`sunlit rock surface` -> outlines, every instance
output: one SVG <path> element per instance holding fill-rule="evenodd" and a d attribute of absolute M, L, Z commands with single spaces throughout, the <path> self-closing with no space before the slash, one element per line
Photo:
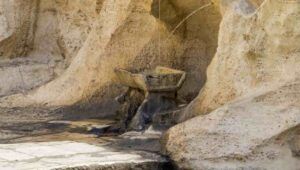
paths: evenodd
<path fill-rule="evenodd" d="M 41 169 L 46 170 L 59 169 L 63 170 L 64 169 L 137 169 L 163 169 L 168 168 L 166 159 L 159 156 L 159 155 L 143 152 L 130 152 L 114 151 L 111 149 L 106 148 L 102 146 L 98 146 L 82 143 L 67 141 L 60 142 L 29 143 L 27 143 L 0 145 L 0 165 L 1 169 L 17 169 L 21 170 L 32 169 Z"/>
<path fill-rule="evenodd" d="M 187 74 L 187 80 L 177 95 L 191 104 L 182 112 L 178 113 L 179 118 L 176 122 L 184 122 L 169 130 L 164 140 L 165 152 L 181 168 L 195 169 L 220 168 L 236 168 L 296 169 L 299 165 L 299 127 L 299 44 L 300 40 L 299 3 L 293 0 L 212 0 L 213 4 L 208 0 L 177 0 L 161 1 L 160 6 L 157 0 L 71 0 L 1 0 L 0 5 L 0 97 L 1 133 L 10 137 L 10 130 L 17 129 L 27 134 L 33 133 L 27 129 L 34 129 L 35 125 L 9 126 L 10 121 L 42 121 L 63 116 L 67 119 L 75 118 L 98 117 L 114 114 L 117 107 L 113 99 L 126 89 L 118 84 L 114 71 L 116 67 L 130 70 L 141 71 L 154 68 L 158 65 L 184 70 Z M 90 115 L 80 109 L 92 105 L 96 114 Z M 179 22 L 204 5 L 208 6 L 195 13 L 177 28 Z M 43 109 L 48 107 L 60 108 L 54 113 Z M 107 109 L 103 112 L 100 108 Z M 77 115 L 73 112 L 81 112 Z"/>
<path fill-rule="evenodd" d="M 300 30 L 298 29 L 299 21 L 296 16 L 299 16 L 299 3 L 276 1 L 265 1 L 261 6 L 251 13 L 242 14 L 241 11 L 246 11 L 245 2 L 239 1 L 235 1 L 231 6 L 223 15 L 219 37 L 218 50 L 207 72 L 208 78 L 207 82 L 198 97 L 192 103 L 188 114 L 196 115 L 208 113 L 213 110 L 230 101 L 244 95 L 254 93 L 258 90 L 266 90 L 277 87 L 286 83 L 295 81 L 298 77 L 299 73 L 298 61 L 299 48 L 298 44 L 300 40 L 299 35 Z"/>
<path fill-rule="evenodd" d="M 13 96 L 1 99 L 0 106 L 7 107 L 38 105 L 43 106 L 64 106 L 86 101 L 95 96 L 100 96 L 98 103 L 110 103 L 121 89 L 115 85 L 113 70 L 116 67 L 141 70 L 152 68 L 158 65 L 173 67 L 187 71 L 187 78 L 189 82 L 185 84 L 180 93 L 183 98 L 190 100 L 196 96 L 206 80 L 206 69 L 216 51 L 218 30 L 221 17 L 217 5 L 211 5 L 192 16 L 184 23 L 175 29 L 183 18 L 199 8 L 210 3 L 209 1 L 198 2 L 194 0 L 186 3 L 185 5 L 178 1 L 167 1 L 161 2 L 161 16 L 158 15 L 158 1 L 128 1 L 114 2 L 102 0 L 94 0 L 82 1 L 78 0 L 70 1 L 62 0 L 54 1 L 40 0 L 37 5 L 35 20 L 29 21 L 35 25 L 33 34 L 34 38 L 32 49 L 28 51 L 26 56 L 30 61 L 31 70 L 37 70 L 39 78 L 43 76 L 42 80 L 35 78 L 34 74 L 12 76 L 11 81 L 3 85 L 2 96 L 17 94 Z M 2 77 L 9 76 L 9 70 L 4 68 Z M 44 65 L 40 68 L 34 68 L 34 62 Z M 26 77 L 23 82 L 20 77 Z M 22 62 L 17 68 L 22 67 Z M 2 33 L 8 33 L 4 29 Z M 29 0 L 27 3 L 34 3 Z"/>
<path fill-rule="evenodd" d="M 295 142 L 289 143 L 288 141 L 296 136 L 294 132 L 299 126 L 300 103 L 299 98 L 299 45 L 299 28 L 300 4 L 294 1 L 287 2 L 267 0 L 259 6 L 252 5 L 250 1 L 241 1 L 224 2 L 225 6 L 221 6 L 223 10 L 223 18 L 219 33 L 219 41 L 217 53 L 208 69 L 208 80 L 197 98 L 192 102 L 181 116 L 181 121 L 198 116 L 174 127 L 167 134 L 164 140 L 167 154 L 171 156 L 181 168 L 202 169 L 242 168 L 251 169 L 255 168 L 276 169 L 298 169 L 300 160 L 292 154 L 295 149 L 291 149 L 291 145 L 296 146 Z"/>

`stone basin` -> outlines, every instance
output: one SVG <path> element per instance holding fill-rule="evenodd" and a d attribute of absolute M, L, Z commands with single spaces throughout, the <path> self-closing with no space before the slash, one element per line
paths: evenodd
<path fill-rule="evenodd" d="M 173 110 L 178 107 L 177 92 L 182 85 L 186 77 L 186 73 L 182 71 L 165 67 L 158 66 L 152 71 L 148 71 L 140 73 L 131 72 L 123 69 L 115 69 L 116 74 L 119 80 L 119 82 L 125 86 L 129 87 L 125 93 L 121 95 L 116 98 L 121 105 L 120 109 L 117 112 L 120 119 L 120 125 L 121 129 L 125 131 L 129 129 L 139 131 L 144 130 L 152 124 L 155 116 L 161 113 Z"/>
<path fill-rule="evenodd" d="M 132 88 L 136 88 L 144 91 L 153 92 L 160 92 L 177 91 L 182 85 L 186 77 L 186 73 L 183 71 L 178 70 L 165 67 L 158 66 L 152 71 L 148 71 L 141 73 L 136 73 L 132 72 L 122 69 L 115 69 L 115 72 L 117 76 L 120 83 L 124 85 Z"/>

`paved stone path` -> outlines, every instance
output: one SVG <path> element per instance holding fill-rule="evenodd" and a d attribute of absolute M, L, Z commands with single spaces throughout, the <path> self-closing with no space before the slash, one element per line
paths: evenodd
<path fill-rule="evenodd" d="M 100 146 L 90 145 L 90 144 L 67 141 L 61 142 L 30 143 L 10 144 L 6 144 L 0 145 L 0 170 L 42 170 L 55 169 L 78 168 L 78 169 L 101 168 L 112 167 L 118 169 L 126 169 L 126 167 L 133 167 L 136 165 L 140 166 L 144 164 L 150 165 L 153 169 L 153 165 L 159 163 L 166 163 L 166 160 L 158 155 L 151 153 L 144 152 L 116 151 Z"/>

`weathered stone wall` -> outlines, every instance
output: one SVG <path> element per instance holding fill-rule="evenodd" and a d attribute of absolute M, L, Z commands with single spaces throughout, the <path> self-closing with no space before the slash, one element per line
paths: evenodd
<path fill-rule="evenodd" d="M 183 96 L 188 100 L 191 100 L 196 97 L 206 81 L 206 70 L 216 52 L 218 39 L 219 26 L 222 17 L 217 4 L 213 4 L 199 11 L 193 15 L 181 26 L 183 34 L 183 44 L 185 51 L 181 59 L 181 63 L 183 64 L 181 69 L 185 70 L 187 73 L 187 80 L 182 89 L 180 93 Z M 211 1 L 209 0 L 200 1 L 196 0 L 188 0 L 184 1 L 178 0 L 171 0 L 170 2 L 173 4 L 178 14 L 183 18 L 184 18 L 198 9 L 203 6 L 211 3 Z"/>
<path fill-rule="evenodd" d="M 77 54 L 80 48 L 81 48 L 92 28 L 93 23 L 97 15 L 97 8 L 101 8 L 100 2 L 96 0 L 85 0 L 87 1 L 77 0 L 70 1 L 66 0 L 56 0 L 58 1 L 50 0 L 40 0 L 39 7 L 37 26 L 35 41 L 35 45 L 32 53 L 28 55 L 40 58 L 45 58 L 45 55 L 48 55 L 48 58 L 56 58 L 61 60 L 66 59 L 69 64 L 71 60 Z M 96 4 L 98 3 L 98 7 Z"/>
<path fill-rule="evenodd" d="M 72 59 L 78 52 L 87 38 L 97 14 L 97 10 L 101 9 L 102 1 L 98 0 L 81 1 L 81 0 L 68 1 L 64 0 L 40 0 L 36 1 L 1 1 L 1 5 L 3 12 L 1 19 L 0 33 L 2 38 L 0 40 L 3 46 L 1 47 L 5 52 L 6 57 L 10 52 L 16 54 L 16 47 L 23 53 L 17 58 L 9 60 L 4 58 L 0 58 L 0 96 L 26 92 L 44 84 L 52 80 L 63 73 L 70 63 Z M 14 24 L 22 24 L 22 23 L 33 26 L 33 28 L 21 27 L 14 26 Z M 30 10 L 28 6 L 33 5 L 34 2 L 35 7 Z M 20 6 L 25 6 L 25 10 L 19 10 Z M 31 11 L 32 16 L 28 17 L 28 10 Z M 21 17 L 22 21 L 14 21 Z M 17 45 L 17 41 L 22 42 Z M 28 30 L 28 36 L 26 32 Z"/>
<path fill-rule="evenodd" d="M 26 55 L 33 47 L 34 35 L 35 29 L 36 15 L 38 8 L 38 0 L 4 0 L 0 2 L 0 58 L 9 58 L 22 57 Z"/>
<path fill-rule="evenodd" d="M 208 69 L 208 79 L 204 88 L 196 99 L 191 103 L 182 116 L 181 122 L 192 117 L 196 117 L 172 128 L 168 132 L 164 141 L 166 153 L 183 169 L 274 169 L 275 163 L 279 169 L 298 169 L 297 157 L 293 157 L 291 145 L 297 145 L 297 142 L 289 145 L 288 140 L 295 138 L 292 132 L 299 127 L 300 120 L 299 81 L 299 55 L 300 31 L 299 27 L 300 5 L 297 1 L 284 1 L 266 0 L 259 6 L 252 5 L 250 1 L 244 0 L 237 0 L 220 7 L 223 11 L 223 19 L 220 27 L 218 49 L 216 54 Z M 283 133 L 287 136 L 282 137 Z"/>
<path fill-rule="evenodd" d="M 108 18 L 113 16 L 113 10 L 109 9 L 105 11 L 101 10 L 103 4 L 114 4 L 111 2 L 106 2 L 102 0 L 90 0 L 86 1 L 76 0 L 72 1 L 62 0 L 54 1 L 40 0 L 38 9 L 35 36 L 33 50 L 27 55 L 43 62 L 50 63 L 50 72 L 54 72 L 54 76 L 59 78 L 37 90 L 29 100 L 22 98 L 18 99 L 18 103 L 22 105 L 23 101 L 31 101 L 30 104 L 39 104 L 46 103 L 50 105 L 70 105 L 87 99 L 98 94 L 104 98 L 102 93 L 105 93 L 108 99 L 112 100 L 120 88 L 112 88 L 114 83 L 108 83 L 97 75 L 90 80 L 101 81 L 105 86 L 105 90 L 99 90 L 103 87 L 89 91 L 90 87 L 85 87 L 86 80 L 77 81 L 81 75 L 69 71 L 75 64 L 75 58 L 85 58 L 80 55 L 98 55 L 98 59 L 91 61 L 92 65 L 102 59 L 102 53 L 111 49 L 118 51 L 117 49 L 122 48 L 130 52 L 137 50 L 137 54 L 129 54 L 135 55 L 134 66 L 125 66 L 142 70 L 146 68 L 153 68 L 157 65 L 170 66 L 184 70 L 188 73 L 187 81 L 180 92 L 181 96 L 188 100 L 192 99 L 196 96 L 206 80 L 206 69 L 216 51 L 218 28 L 221 17 L 217 6 L 212 5 L 205 9 L 198 12 L 181 25 L 175 32 L 174 35 L 169 35 L 181 20 L 195 10 L 204 5 L 209 3 L 209 1 L 200 2 L 193 0 L 183 3 L 180 1 L 161 1 L 161 17 L 158 16 L 158 1 L 143 2 L 143 9 L 139 5 L 128 8 L 128 18 L 114 29 L 108 42 L 112 42 L 115 38 L 117 33 L 125 38 L 120 37 L 121 41 L 114 47 L 106 46 L 101 49 L 100 46 L 94 46 L 93 53 L 89 54 L 86 45 L 92 43 L 96 44 L 97 40 L 92 40 L 96 35 L 92 31 L 96 32 L 102 42 L 102 36 L 98 34 L 107 34 L 107 31 L 102 33 L 95 29 L 102 28 L 94 26 L 104 19 L 98 19 L 104 16 Z M 148 19 L 151 24 L 150 16 L 157 24 L 141 26 L 150 29 L 152 27 L 157 29 L 155 34 L 143 35 L 146 37 L 152 35 L 151 40 L 140 49 L 136 49 L 138 46 L 134 43 L 128 44 L 130 38 L 125 37 L 125 35 L 135 37 L 137 43 L 143 38 L 139 36 L 139 31 L 133 32 L 135 28 L 142 23 L 142 18 L 147 12 Z M 91 71 L 91 67 L 83 61 L 80 61 L 83 66 L 81 71 L 75 71 L 87 75 Z M 114 73 L 101 70 L 103 77 L 107 77 L 110 81 L 114 79 Z M 67 74 L 73 77 L 68 80 L 61 80 Z M 43 92 L 36 93 L 41 89 L 45 89 L 49 95 L 42 94 Z M 49 89 L 50 85 L 57 84 L 60 79 L 60 87 L 56 86 Z M 121 57 L 128 52 L 122 52 L 114 55 Z M 80 86 L 80 90 L 74 90 L 73 86 Z M 15 97 L 8 97 L 9 101 L 15 99 Z M 40 82 L 31 87 L 44 84 Z M 128 55 L 128 62 L 133 57 Z M 6 94 L 10 94 L 9 89 L 5 87 L 7 90 Z M 61 91 L 69 93 L 62 95 Z M 118 66 L 113 64 L 110 68 Z M 137 24 L 131 26 L 131 22 Z M 132 5 L 137 2 L 131 2 Z M 122 35 L 120 30 L 124 31 Z M 51 79 L 55 78 L 51 75 Z M 22 87 L 22 83 L 18 86 Z M 69 85 L 62 85 L 61 83 Z"/>
<path fill-rule="evenodd" d="M 59 31 L 58 44 L 64 56 L 69 62 L 72 57 L 76 56 L 78 52 L 83 45 L 93 27 L 93 24 L 97 16 L 100 11 L 102 6 L 103 0 L 84 0 L 86 1 L 79 0 L 75 0 L 69 1 L 65 0 L 61 0 L 56 3 L 58 14 L 58 29 Z"/>
<path fill-rule="evenodd" d="M 158 65 L 173 67 L 184 70 L 188 73 L 187 80 L 179 94 L 189 100 L 193 99 L 201 88 L 205 85 L 198 96 L 188 107 L 181 116 L 180 122 L 196 116 L 197 117 L 173 128 L 167 133 L 165 141 L 165 151 L 181 168 L 196 169 L 206 169 L 218 167 L 230 168 L 236 165 L 247 168 L 268 168 L 265 162 L 258 165 L 251 161 L 273 161 L 290 163 L 283 159 L 294 160 L 286 140 L 280 140 L 285 145 L 277 145 L 273 140 L 299 126 L 300 119 L 299 88 L 299 67 L 300 4 L 295 1 L 267 0 L 213 0 L 214 4 L 192 15 L 172 36 L 171 32 L 182 19 L 203 5 L 210 4 L 210 0 L 175 0 L 163 1 L 161 5 L 162 11 L 159 18 L 157 0 L 71 0 L 2 0 L 0 4 L 0 59 L 26 56 L 40 62 L 47 62 L 41 68 L 31 67 L 25 76 L 25 80 L 33 79 L 28 88 L 39 87 L 27 93 L 8 96 L 0 99 L 0 107 L 51 106 L 67 106 L 90 100 L 93 96 L 97 96 L 97 103 L 109 103 L 105 107 L 111 106 L 112 101 L 122 89 L 115 80 L 114 67 L 138 70 L 150 69 Z M 18 68 L 13 68 L 13 61 L 9 69 L 2 67 L 1 88 L 5 89 L 0 95 L 10 94 L 13 90 L 8 88 L 17 81 L 7 81 L 10 72 L 18 72 Z M 54 74 L 48 75 L 49 64 Z M 41 82 L 37 77 L 46 77 Z M 292 164 L 291 169 L 298 166 Z M 210 65 L 206 74 L 206 69 Z M 272 153 L 276 153 L 274 158 Z"/>
<path fill-rule="evenodd" d="M 295 66 L 298 62 L 297 57 L 297 44 L 299 40 L 297 36 L 298 32 L 296 17 L 298 15 L 297 10 L 298 3 L 284 3 L 280 1 L 271 2 L 267 1 L 258 11 L 252 11 L 252 7 L 246 6 L 244 1 L 237 1 L 231 4 L 232 8 L 227 10 L 223 17 L 219 38 L 218 50 L 208 70 L 208 74 L 209 78 L 202 92 L 193 103 L 189 112 L 195 115 L 207 113 L 220 106 L 240 96 L 252 93 L 258 89 L 265 89 L 280 85 L 297 77 L 298 68 Z M 272 14 L 271 9 L 275 9 Z"/>
<path fill-rule="evenodd" d="M 163 23 L 161 22 L 151 14 L 152 1 L 142 1 L 132 0 L 112 3 L 109 1 L 104 1 L 102 9 L 99 15 L 94 22 L 92 29 L 82 47 L 77 54 L 72 60 L 70 65 L 63 74 L 53 81 L 41 87 L 27 95 L 16 95 L 5 98 L 1 100 L 1 106 L 11 106 L 15 105 L 22 106 L 32 105 L 32 104 L 52 106 L 70 105 L 89 98 L 98 92 L 102 97 L 100 100 L 112 100 L 117 94 L 118 88 L 114 88 L 114 67 L 141 69 L 153 67 L 157 65 L 171 66 L 177 62 L 182 53 L 182 49 L 178 40 L 175 36 L 171 36 Z M 161 39 L 165 39 L 163 43 L 158 43 L 160 34 Z M 158 45 L 161 44 L 161 52 L 159 55 Z"/>

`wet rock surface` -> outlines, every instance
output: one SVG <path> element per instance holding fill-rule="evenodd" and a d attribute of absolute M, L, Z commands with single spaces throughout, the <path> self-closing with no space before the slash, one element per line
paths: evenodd
<path fill-rule="evenodd" d="M 182 169 L 278 169 L 299 170 L 299 113 L 300 109 L 299 82 L 299 34 L 299 2 L 295 0 L 173 0 L 160 1 L 155 0 L 0 0 L 0 107 L 8 107 L 0 109 L 0 143 L 2 143 L 5 157 L 0 159 L 1 166 L 22 168 L 37 160 L 26 157 L 34 156 L 43 159 L 34 153 L 17 153 L 26 159 L 25 163 L 21 161 L 22 167 L 12 159 L 8 161 L 9 154 L 14 155 L 15 149 L 10 150 L 10 143 L 18 143 L 23 148 L 27 143 L 71 140 L 93 146 L 109 148 L 107 156 L 91 152 L 83 154 L 84 158 L 77 159 L 67 153 L 66 154 L 79 162 L 85 160 L 90 165 L 75 165 L 81 169 L 121 169 L 119 162 L 115 166 L 98 164 L 94 168 L 93 161 L 106 162 L 105 156 L 122 162 L 126 156 L 135 160 L 137 154 L 144 160 L 154 158 L 143 155 L 153 154 L 160 157 L 161 148 Z M 118 68 L 140 72 L 147 69 L 152 69 L 159 65 L 187 71 L 187 82 L 177 94 L 192 102 L 182 111 L 178 103 L 174 104 L 175 93 L 146 94 L 139 91 L 132 92 L 118 99 L 125 101 L 121 107 L 122 130 L 128 127 L 139 130 L 151 126 L 147 131 L 120 133 L 111 129 L 114 124 L 110 121 L 98 121 L 106 115 L 113 116 L 117 106 L 113 98 L 125 91 L 119 84 L 113 69 Z M 156 166 L 160 159 L 155 164 L 127 162 L 126 168 L 136 169 Z M 153 86 L 164 84 L 160 77 L 168 79 L 168 75 L 147 75 L 145 80 L 154 80 Z M 63 165 L 52 157 L 51 152 L 46 151 L 47 164 Z M 161 147 L 159 140 L 167 128 L 177 122 L 184 122 L 170 129 L 162 140 L 164 145 Z M 183 23 L 174 30 L 175 26 L 186 17 L 190 18 Z M 71 161 L 62 154 L 57 156 L 67 162 Z M 166 124 L 166 127 L 156 127 L 156 125 Z M 58 107 L 50 110 L 46 107 Z M 206 7 L 198 11 L 204 4 Z M 140 104 L 144 107 L 139 110 Z M 150 89 L 146 87 L 141 90 Z"/>
<path fill-rule="evenodd" d="M 44 169 L 68 169 L 72 168 L 81 169 L 171 169 L 173 168 L 168 159 L 160 155 L 160 144 L 159 139 L 164 131 L 149 130 L 145 132 L 128 132 L 122 135 L 108 131 L 109 127 L 113 126 L 117 122 L 107 119 L 87 119 L 90 117 L 86 115 L 73 117 L 69 115 L 64 115 L 57 112 L 57 109 L 42 109 L 38 108 L 16 109 L 6 109 L 2 108 L 0 125 L 1 129 L 0 134 L 0 168 L 23 169 L 37 168 Z M 90 115 L 91 118 L 96 115 Z"/>
<path fill-rule="evenodd" d="M 144 130 L 150 126 L 153 122 L 155 116 L 157 121 L 161 120 L 157 117 L 163 117 L 163 113 L 171 112 L 177 109 L 180 104 L 178 98 L 177 94 L 184 82 L 187 74 L 183 71 L 173 69 L 165 67 L 158 66 L 152 71 L 146 71 L 138 73 L 131 72 L 121 69 L 114 69 L 120 83 L 128 87 L 128 91 L 117 98 L 117 99 L 122 105 L 118 112 L 122 117 L 120 124 L 122 130 L 133 130 L 140 131 Z M 156 124 L 160 125 L 160 123 L 156 122 Z"/>

